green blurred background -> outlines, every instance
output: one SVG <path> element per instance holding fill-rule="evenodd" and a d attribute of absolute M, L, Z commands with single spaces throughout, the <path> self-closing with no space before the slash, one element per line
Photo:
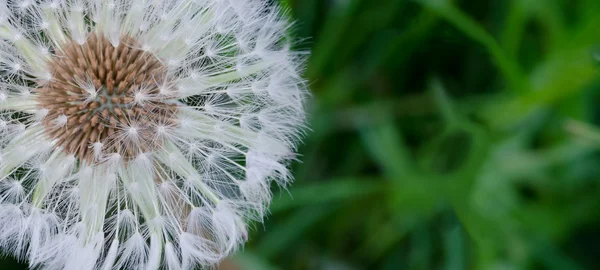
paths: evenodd
<path fill-rule="evenodd" d="M 302 162 L 294 165 L 295 183 L 286 189 L 274 188 L 274 200 L 264 224 L 253 224 L 250 241 L 245 248 L 222 264 L 221 269 L 261 270 L 266 269 L 550 269 L 600 269 L 600 33 L 600 0 L 281 0 L 295 22 L 294 35 L 300 39 L 297 49 L 311 51 L 306 76 L 313 94 L 310 111 L 310 130 L 300 150 Z M 0 269 L 18 269 L 10 262 L 3 262 Z"/>
<path fill-rule="evenodd" d="M 254 224 L 249 245 L 221 267 L 225 269 L 537 269 L 600 269 L 600 28 L 600 0 L 288 0 L 283 2 L 296 22 L 295 35 L 303 40 L 298 47 L 311 50 L 306 77 L 313 93 L 309 132 L 301 149 L 301 163 L 294 165 L 295 183 L 286 190 L 276 189 L 271 211 L 264 224 Z"/>

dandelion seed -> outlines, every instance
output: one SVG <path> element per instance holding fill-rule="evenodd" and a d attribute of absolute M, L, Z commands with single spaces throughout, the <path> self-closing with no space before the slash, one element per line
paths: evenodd
<path fill-rule="evenodd" d="M 247 239 L 246 224 L 251 220 L 261 220 L 271 196 L 269 187 L 272 180 L 283 186 L 292 179 L 285 165 L 292 159 L 303 130 L 305 86 L 299 75 L 304 57 L 291 51 L 285 33 L 291 25 L 283 19 L 278 8 L 262 0 L 70 0 L 14 1 L 0 0 L 0 146 L 0 249 L 36 267 L 47 269 L 186 269 L 217 264 Z"/>

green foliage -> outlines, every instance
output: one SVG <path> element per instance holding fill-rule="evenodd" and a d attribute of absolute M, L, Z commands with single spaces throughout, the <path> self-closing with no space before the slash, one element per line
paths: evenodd
<path fill-rule="evenodd" d="M 310 131 L 301 152 L 302 163 L 295 165 L 296 184 L 285 190 L 276 190 L 270 216 L 264 226 L 256 224 L 247 247 L 231 260 L 245 269 L 596 269 L 600 251 L 595 244 L 600 237 L 600 109 L 597 105 L 600 99 L 600 2 L 593 0 L 343 0 L 284 0 L 296 22 L 295 35 L 305 40 L 297 49 L 311 49 L 307 76 L 314 94 L 311 106 Z"/>
<path fill-rule="evenodd" d="M 600 50 L 600 0 L 279 0 L 296 22 L 294 35 L 301 40 L 296 49 L 311 51 L 306 76 L 314 94 L 310 112 L 310 131 L 301 150 L 300 162 L 294 166 L 295 184 L 286 189 L 276 189 L 270 214 L 263 224 L 254 224 L 248 245 L 224 264 L 222 269 L 445 269 L 595 269 L 599 267 L 600 207 Z M 18 269 L 11 261 L 0 261 L 0 269 Z"/>

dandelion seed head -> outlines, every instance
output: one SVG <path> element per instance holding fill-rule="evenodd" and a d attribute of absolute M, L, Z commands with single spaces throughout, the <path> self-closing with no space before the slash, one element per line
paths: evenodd
<path fill-rule="evenodd" d="M 285 186 L 292 179 L 286 166 L 296 158 L 295 150 L 304 133 L 306 86 L 300 75 L 306 54 L 291 51 L 286 33 L 290 26 L 277 6 L 265 0 L 138 0 L 26 0 L 22 1 L 0 1 L 0 61 L 4 70 L 0 92 L 0 213 L 0 249 L 20 259 L 27 260 L 32 268 L 49 269 L 186 269 L 214 266 L 248 239 L 247 222 L 262 219 L 271 197 L 271 181 Z"/>

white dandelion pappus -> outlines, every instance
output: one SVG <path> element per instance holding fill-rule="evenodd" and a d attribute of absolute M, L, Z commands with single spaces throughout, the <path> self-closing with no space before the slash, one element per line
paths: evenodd
<path fill-rule="evenodd" d="M 44 269 L 191 269 L 198 266 L 211 267 L 235 249 L 247 239 L 246 222 L 262 219 L 271 196 L 269 188 L 271 181 L 284 185 L 292 179 L 285 165 L 293 159 L 304 125 L 304 103 L 306 88 L 300 74 L 305 57 L 291 51 L 286 32 L 290 26 L 278 8 L 262 0 L 82 0 L 12 1 L 0 0 L 0 229 L 0 250 Z"/>

